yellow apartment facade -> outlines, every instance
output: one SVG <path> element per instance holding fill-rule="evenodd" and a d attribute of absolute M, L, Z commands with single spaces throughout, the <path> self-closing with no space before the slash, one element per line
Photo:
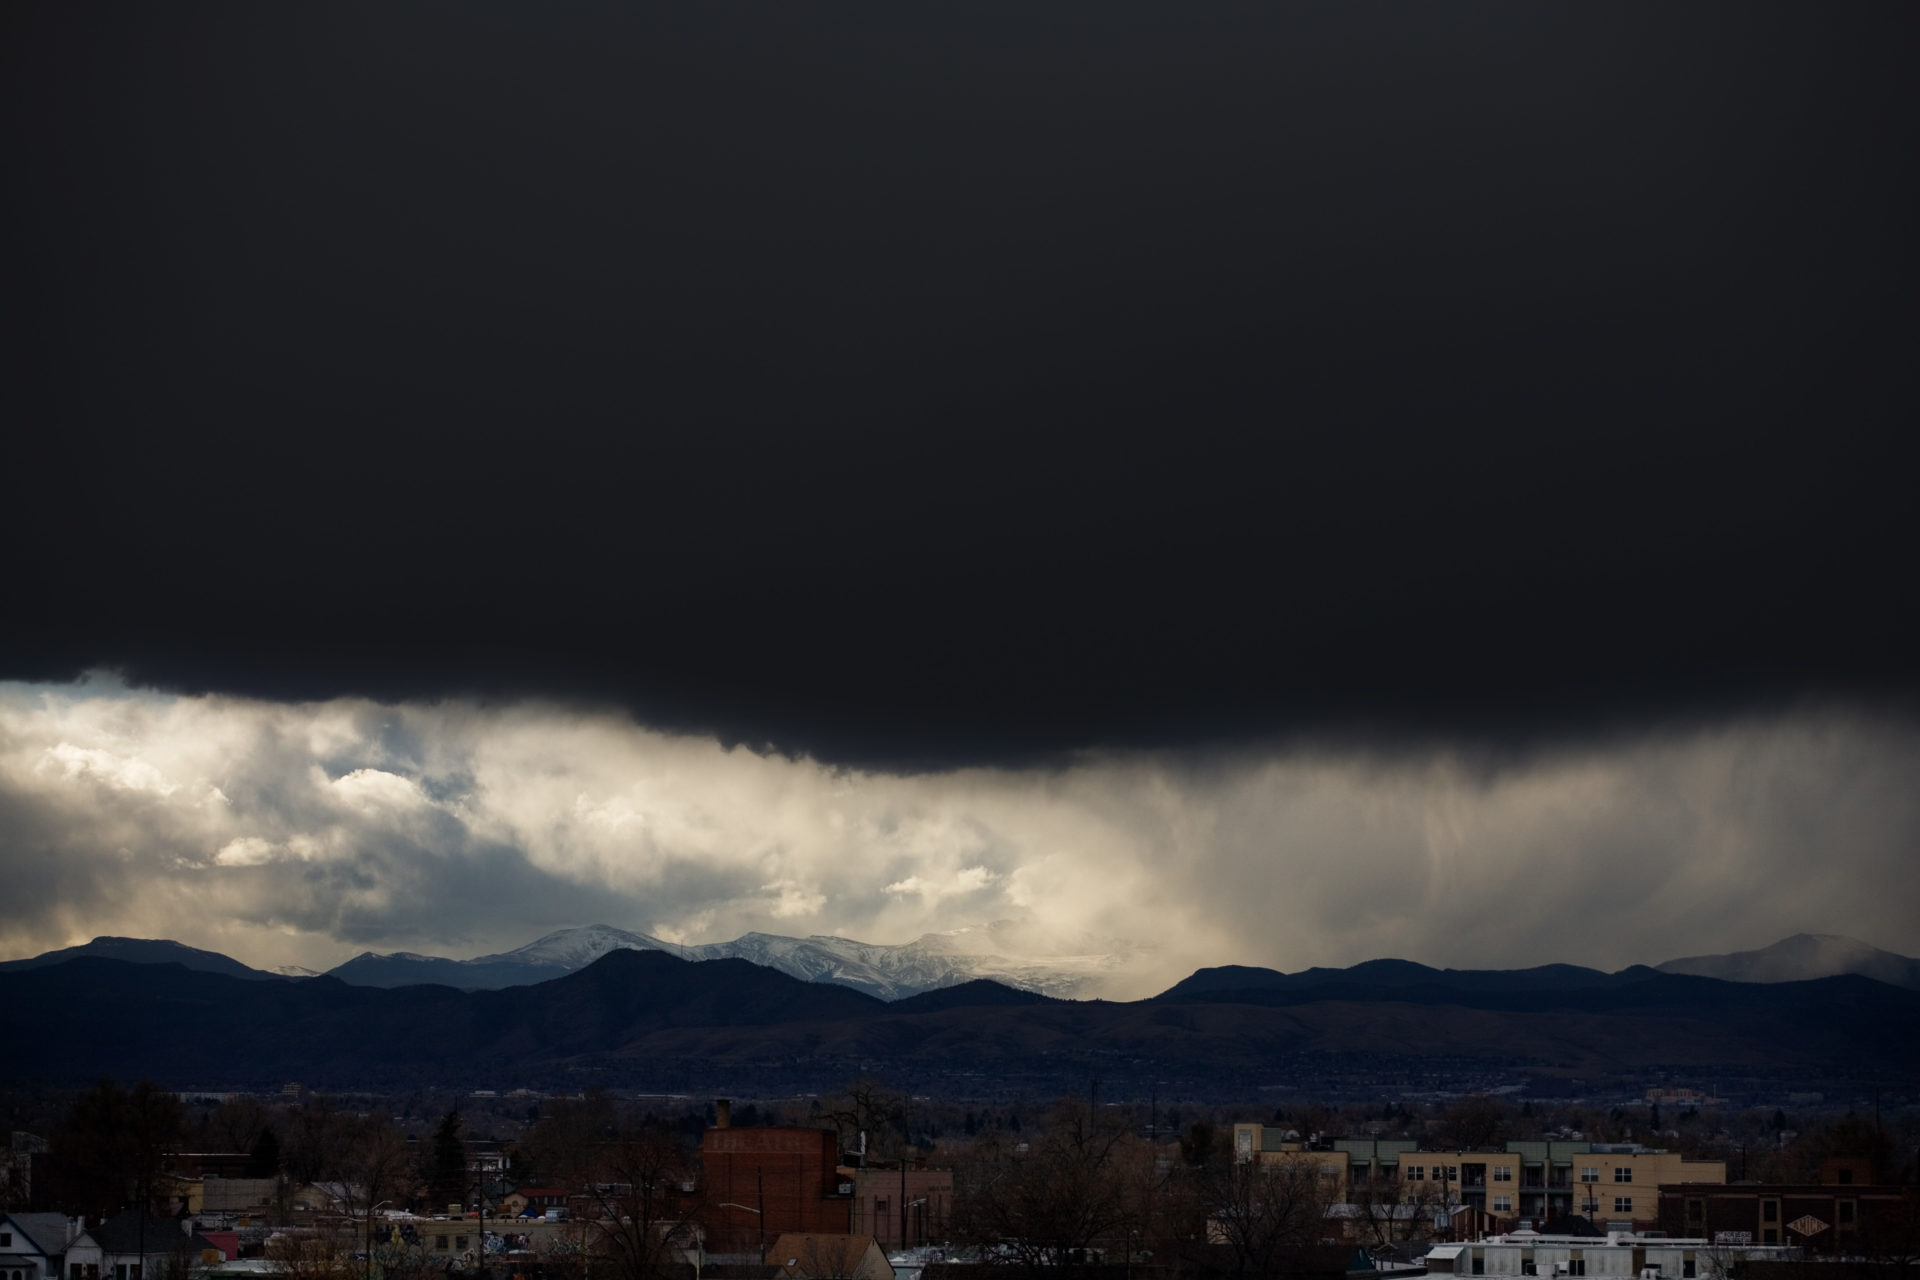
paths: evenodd
<path fill-rule="evenodd" d="M 1518 1226 L 1533 1226 L 1571 1215 L 1586 1216 L 1604 1229 L 1632 1229 L 1634 1224 L 1651 1225 L 1658 1219 L 1658 1187 L 1686 1183 L 1725 1184 L 1725 1162 L 1686 1159 L 1678 1153 L 1638 1145 L 1551 1140 L 1513 1141 L 1498 1150 L 1423 1150 L 1417 1141 L 1401 1139 L 1335 1139 L 1307 1144 L 1287 1136 L 1290 1131 L 1246 1123 L 1234 1125 L 1234 1158 L 1243 1161 L 1311 1163 L 1342 1203 L 1358 1200 L 1426 1204 L 1443 1213 L 1470 1208 Z"/>

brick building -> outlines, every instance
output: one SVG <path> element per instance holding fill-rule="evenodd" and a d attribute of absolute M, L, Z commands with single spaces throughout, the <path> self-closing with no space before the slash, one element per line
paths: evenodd
<path fill-rule="evenodd" d="M 1671 1235 L 1699 1236 L 1722 1243 L 1797 1246 L 1810 1255 L 1876 1256 L 1920 1254 L 1920 1188 L 1870 1184 L 1829 1182 L 1797 1185 L 1738 1183 L 1715 1186 L 1685 1185 L 1659 1187 L 1659 1228 Z"/>
<path fill-rule="evenodd" d="M 786 1233 L 848 1233 L 852 1228 L 853 1172 L 840 1166 L 837 1134 L 834 1130 L 792 1127 L 731 1127 L 729 1102 L 721 1099 L 716 1110 L 716 1125 L 703 1134 L 700 1183 L 707 1252 L 718 1254 L 751 1254 L 757 1262 L 773 1240 Z"/>

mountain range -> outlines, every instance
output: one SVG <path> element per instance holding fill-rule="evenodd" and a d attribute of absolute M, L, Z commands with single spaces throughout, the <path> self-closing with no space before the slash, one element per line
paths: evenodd
<path fill-rule="evenodd" d="M 883 1000 L 897 1000 L 982 979 L 1060 999 L 1099 996 L 1105 981 L 1125 972 L 1144 953 L 1118 940 L 1087 937 L 1061 942 L 1035 938 L 1018 922 L 1003 921 L 925 935 L 904 945 L 873 944 L 831 936 L 797 938 L 754 932 L 728 942 L 686 945 L 604 925 L 557 930 L 515 950 L 462 960 L 411 953 L 362 953 L 326 974 L 350 985 L 385 988 L 437 984 L 472 992 L 538 984 L 576 972 L 617 951 L 654 951 L 685 960 L 743 959 L 805 981 L 842 985 Z M 1853 974 L 1920 992 L 1920 962 L 1838 935 L 1798 934 L 1760 950 L 1682 958 L 1612 973 L 1566 964 L 1494 972 L 1438 969 L 1404 960 L 1376 960 L 1339 970 L 1316 967 L 1293 973 L 1237 965 L 1202 969 L 1165 992 L 1168 999 L 1189 1000 L 1204 992 L 1243 991 L 1267 993 L 1359 985 L 1519 991 L 1618 986 L 1657 972 L 1747 983 L 1795 982 Z M 258 971 L 226 956 L 170 941 L 101 937 L 89 943 L 0 964 L 0 972 L 48 965 L 87 956 L 145 963 L 179 963 L 191 969 L 250 979 L 315 977 L 314 971 L 292 966 Z"/>
<path fill-rule="evenodd" d="M 1056 997 L 1071 998 L 1102 994 L 1103 983 L 1125 971 L 1142 950 L 1114 939 L 1078 938 L 1065 943 L 1032 937 L 1018 922 L 1002 921 L 925 935 L 902 945 L 877 944 L 830 936 L 799 938 L 752 932 L 731 941 L 688 945 L 603 925 L 560 930 L 512 951 L 459 960 L 408 953 L 363 953 L 329 971 L 329 975 L 355 985 L 390 987 L 434 982 L 467 990 L 497 989 L 546 981 L 583 968 L 615 950 L 659 951 L 686 960 L 745 959 L 807 981 L 831 982 L 890 1001 L 983 978 Z"/>
<path fill-rule="evenodd" d="M 510 1082 L 571 1090 L 591 1081 L 652 1092 L 702 1090 L 724 1081 L 777 1094 L 833 1088 L 864 1073 L 906 1081 L 925 1092 L 1082 1089 L 1089 1077 L 1166 1082 L 1195 1096 L 1236 1096 L 1307 1079 L 1363 1080 L 1365 1089 L 1482 1087 L 1489 1076 L 1559 1080 L 1627 1077 L 1639 1071 L 1857 1079 L 1907 1071 L 1920 1047 L 1920 993 L 1856 975 L 1763 985 L 1635 968 L 1611 975 L 1559 966 L 1516 972 L 1436 970 L 1396 960 L 1290 976 L 1267 970 L 1206 970 L 1162 995 L 1134 1002 L 1066 1001 L 981 979 L 888 1002 L 835 983 L 811 982 L 738 958 L 691 961 L 659 951 L 616 949 L 583 968 L 541 984 L 469 992 L 442 985 L 372 988 L 324 976 L 296 981 L 88 956 L 0 971 L 0 1007 L 33 1032 L 0 1057 L 0 1082 L 56 1083 L 143 1075 L 195 1088 L 276 1088 L 287 1079 L 332 1089 Z"/>

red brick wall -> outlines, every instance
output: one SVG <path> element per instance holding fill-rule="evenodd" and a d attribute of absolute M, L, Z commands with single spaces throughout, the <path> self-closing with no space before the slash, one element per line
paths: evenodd
<path fill-rule="evenodd" d="M 701 1185 L 710 1252 L 755 1252 L 784 1232 L 848 1232 L 851 1224 L 851 1198 L 837 1194 L 838 1143 L 836 1133 L 826 1130 L 751 1127 L 708 1130 L 703 1138 Z"/>

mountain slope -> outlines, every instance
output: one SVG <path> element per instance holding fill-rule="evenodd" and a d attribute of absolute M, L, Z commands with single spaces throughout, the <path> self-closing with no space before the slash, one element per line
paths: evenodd
<path fill-rule="evenodd" d="M 1914 990 L 1920 990 L 1920 960 L 1898 955 L 1842 935 L 1798 934 L 1761 949 L 1718 955 L 1704 955 L 1671 960 L 1656 966 L 1661 972 L 1702 976 L 1745 983 L 1782 983 L 1853 974 Z"/>
<path fill-rule="evenodd" d="M 190 970 L 223 974 L 230 977 L 254 980 L 269 980 L 284 976 L 251 968 L 223 954 L 198 949 L 170 940 L 100 936 L 85 944 L 60 949 L 29 958 L 0 962 L 0 972 L 23 970 L 61 964 L 77 959 L 92 958 L 119 960 L 137 964 L 178 964 Z"/>
<path fill-rule="evenodd" d="M 617 950 L 579 972 L 536 986 L 467 993 L 446 986 L 356 987 L 326 977 L 271 983 L 165 965 L 87 958 L 0 973 L 0 1007 L 36 1031 L 0 1058 L 0 1081 L 68 1082 L 101 1076 L 152 1077 L 183 1087 L 273 1087 L 289 1077 L 326 1088 L 504 1079 L 698 1087 L 746 1072 L 774 1087 L 819 1089 L 879 1068 L 908 1075 L 984 1076 L 1048 1090 L 1095 1071 L 1212 1082 L 1227 1092 L 1312 1070 L 1345 1072 L 1358 1055 L 1372 1072 L 1398 1061 L 1430 1081 L 1438 1071 L 1605 1074 L 1651 1067 L 1838 1072 L 1901 1070 L 1920 1050 L 1920 994 L 1852 974 L 1799 983 L 1745 984 L 1653 972 L 1607 987 L 1487 990 L 1358 982 L 1215 999 L 1163 998 L 1129 1003 L 1063 1002 L 978 982 L 890 1004 L 834 984 L 810 983 L 737 959 L 689 962 L 660 952 Z"/>
<path fill-rule="evenodd" d="M 1313 968 L 1290 974 L 1271 969 L 1241 966 L 1224 966 L 1202 969 L 1165 991 L 1159 999 L 1220 1001 L 1244 997 L 1256 1003 L 1270 1003 L 1274 993 L 1328 992 L 1348 989 L 1391 990 L 1433 989 L 1470 993 L 1513 992 L 1553 992 L 1612 987 L 1643 980 L 1655 971 L 1638 965 L 1612 974 L 1579 966 L 1556 964 L 1517 970 L 1468 970 L 1438 969 L 1405 960 L 1384 959 L 1363 962 L 1346 969 Z"/>

